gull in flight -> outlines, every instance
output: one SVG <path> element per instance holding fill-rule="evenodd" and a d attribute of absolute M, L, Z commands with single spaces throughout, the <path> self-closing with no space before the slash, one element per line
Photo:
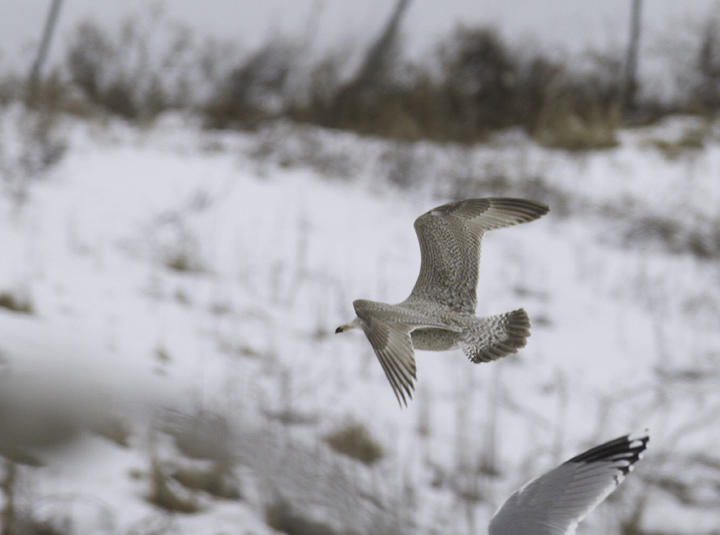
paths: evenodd
<path fill-rule="evenodd" d="M 487 231 L 532 221 L 547 213 L 550 209 L 544 204 L 529 200 L 510 198 L 485 198 L 458 201 L 439 206 L 420 216 L 414 224 L 421 250 L 421 266 L 417 281 L 407 300 L 395 305 L 359 299 L 353 302 L 357 318 L 337 328 L 336 334 L 359 326 L 364 331 L 376 354 L 400 404 L 407 404 L 406 396 L 412 398 L 416 369 L 414 349 L 437 351 L 461 348 L 473 363 L 496 360 L 525 346 L 530 326 L 528 316 L 523 309 L 483 318 L 475 316 L 478 271 L 482 236 Z"/>
<path fill-rule="evenodd" d="M 552 470 L 530 481 L 512 495 L 496 512 L 489 525 L 488 535 L 575 535 L 577 526 L 590 512 L 613 492 L 642 456 L 649 440 L 648 430 L 624 436 L 595 447 L 571 459 Z"/>

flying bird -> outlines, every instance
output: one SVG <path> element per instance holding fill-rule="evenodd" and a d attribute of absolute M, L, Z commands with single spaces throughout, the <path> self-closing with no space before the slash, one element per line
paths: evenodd
<path fill-rule="evenodd" d="M 649 440 L 648 430 L 641 432 L 624 436 L 595 447 L 571 459 L 552 470 L 530 481 L 512 495 L 497 511 L 491 520 L 488 531 L 489 535 L 575 535 L 577 526 L 590 512 L 613 492 L 642 456 Z"/>
<path fill-rule="evenodd" d="M 473 363 L 496 360 L 525 346 L 531 324 L 524 309 L 482 318 L 475 315 L 481 240 L 486 231 L 532 221 L 548 213 L 549 209 L 545 204 L 529 200 L 510 198 L 484 198 L 452 202 L 435 208 L 420 216 L 414 223 L 421 251 L 421 266 L 417 281 L 407 300 L 395 305 L 360 299 L 353 302 L 357 318 L 337 328 L 336 334 L 359 326 L 364 331 L 374 350 L 400 404 L 407 404 L 406 396 L 411 399 L 417 372 L 413 349 L 437 351 L 461 348 Z"/>

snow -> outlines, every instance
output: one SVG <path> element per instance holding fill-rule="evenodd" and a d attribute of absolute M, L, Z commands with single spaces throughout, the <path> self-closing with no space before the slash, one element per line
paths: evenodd
<path fill-rule="evenodd" d="M 84 430 L 68 445 L 35 449 L 47 466 L 21 469 L 24 505 L 39 517 L 70 521 L 73 533 L 140 533 L 162 528 L 174 533 L 275 533 L 265 522 L 264 510 L 278 492 L 293 505 L 342 530 L 355 526 L 411 524 L 416 533 L 482 533 L 496 507 L 521 484 L 590 446 L 640 428 L 651 428 L 650 450 L 619 490 L 624 499 L 603 505 L 580 526 L 580 533 L 609 533 L 647 491 L 643 528 L 702 534 L 720 521 L 716 510 L 679 504 L 645 481 L 664 476 L 682 478 L 686 461 L 696 454 L 713 455 L 719 438 L 717 372 L 720 356 L 720 270 L 715 259 L 672 250 L 656 235 L 631 234 L 643 218 L 653 217 L 705 235 L 717 225 L 720 196 L 720 144 L 710 135 L 704 148 L 670 159 L 646 141 L 684 131 L 689 120 L 622 132 L 619 148 L 579 156 L 541 148 L 517 135 L 471 149 L 425 143 L 411 146 L 289 125 L 276 125 L 254 133 L 206 132 L 189 117 L 169 115 L 148 127 L 64 119 L 61 129 L 69 148 L 62 161 L 31 186 L 28 200 L 21 208 L 0 197 L 0 290 L 29 295 L 35 313 L 21 314 L 0 308 L 0 347 L 5 381 L 42 380 L 102 412 L 118 415 L 130 422 L 129 448 Z M 335 336 L 335 327 L 352 319 L 354 298 L 396 302 L 406 298 L 418 274 L 419 252 L 412 224 L 416 216 L 467 189 L 473 195 L 492 195 L 494 186 L 479 179 L 493 173 L 520 194 L 540 179 L 538 194 L 551 204 L 551 214 L 534 223 L 491 232 L 484 238 L 477 314 L 488 315 L 524 307 L 533 321 L 532 335 L 522 352 L 490 364 L 471 365 L 460 352 L 419 353 L 416 398 L 401 411 L 367 340 L 359 330 Z M 242 500 L 224 500 L 199 491 L 189 493 L 201 504 L 199 513 L 169 515 L 147 501 L 153 456 L 170 466 L 185 459 L 159 423 L 168 409 L 189 415 L 203 410 L 224 416 L 231 426 Z M 384 450 L 383 460 L 370 468 L 332 452 L 321 437 L 350 421 L 362 422 Z M 414 187 L 394 186 L 386 180 L 403 170 L 408 157 Z M 0 117 L 6 129 L 20 111 L 9 107 Z"/>

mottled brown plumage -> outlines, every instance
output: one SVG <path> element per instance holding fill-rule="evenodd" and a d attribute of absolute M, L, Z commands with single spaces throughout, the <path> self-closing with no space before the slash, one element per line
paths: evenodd
<path fill-rule="evenodd" d="M 372 345 L 400 403 L 407 404 L 406 395 L 411 398 L 416 371 L 414 349 L 440 351 L 460 347 L 473 362 L 487 362 L 515 352 L 525 345 L 530 325 L 527 315 L 523 309 L 485 318 L 475 317 L 476 296 L 481 240 L 486 231 L 532 221 L 549 212 L 547 205 L 528 200 L 508 198 L 485 198 L 452 202 L 433 209 L 419 217 L 414 224 L 421 250 L 421 267 L 417 281 L 409 297 L 401 303 L 394 305 L 358 299 L 353 303 L 357 316 L 351 323 L 338 327 L 337 332 L 360 326 Z"/>

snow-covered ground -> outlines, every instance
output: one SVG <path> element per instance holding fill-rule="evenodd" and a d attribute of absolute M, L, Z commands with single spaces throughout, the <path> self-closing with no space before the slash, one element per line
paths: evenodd
<path fill-rule="evenodd" d="M 587 447 L 639 428 L 650 427 L 652 439 L 647 456 L 615 495 L 582 523 L 579 534 L 614 533 L 638 511 L 642 529 L 665 533 L 708 534 L 719 525 L 720 438 L 720 145 L 711 129 L 681 117 L 650 129 L 623 131 L 619 148 L 580 155 L 543 149 L 513 132 L 474 149 L 370 140 L 348 134 L 280 124 L 255 133 L 205 132 L 191 119 L 169 114 L 151 128 L 64 119 L 58 127 L 68 149 L 60 163 L 31 185 L 24 205 L 0 196 L 0 291 L 31 301 L 33 314 L 0 308 L 0 351 L 6 400 L 0 412 L 32 404 L 25 424 L 46 410 L 69 411 L 82 431 L 58 445 L 29 448 L 44 467 L 19 466 L 16 493 L 20 510 L 74 533 L 276 533 L 265 521 L 272 504 L 285 503 L 305 518 L 330 525 L 340 533 L 482 533 L 496 507 L 519 485 Z M 352 319 L 356 297 L 397 303 L 407 296 L 416 279 L 420 254 L 411 222 L 425 210 L 454 198 L 499 194 L 535 198 L 550 203 L 551 214 L 534 223 L 491 232 L 484 238 L 477 314 L 488 315 L 524 307 L 533 321 L 532 336 L 520 353 L 490 364 L 472 365 L 460 352 L 418 353 L 417 393 L 407 409 L 400 408 L 367 340 L 358 330 L 335 336 L 335 327 Z M 219 456 L 240 500 L 187 490 L 166 475 L 182 466 L 203 466 Z M 382 447 L 384 457 L 370 467 L 332 451 L 322 437 L 351 423 L 361 423 Z M 198 511 L 173 514 L 148 502 L 158 477 Z M 704 129 L 705 147 L 672 153 L 661 149 L 694 129 Z M 178 428 L 228 455 L 191 455 L 179 437 Z M 2 110 L 4 147 L 11 146 L 20 109 Z M 97 422 L 114 422 L 129 431 L 125 446 L 98 431 Z"/>

